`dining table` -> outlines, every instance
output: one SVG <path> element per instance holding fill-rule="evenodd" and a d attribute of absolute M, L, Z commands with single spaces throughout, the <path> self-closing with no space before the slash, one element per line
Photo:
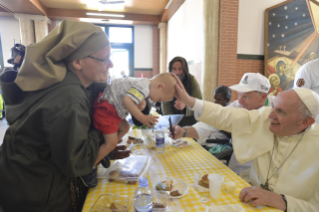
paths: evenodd
<path fill-rule="evenodd" d="M 190 138 L 181 138 L 190 145 L 183 147 L 176 147 L 171 145 L 165 149 L 164 153 L 159 154 L 154 150 L 149 149 L 144 145 L 140 145 L 140 149 L 133 151 L 133 155 L 135 154 L 149 156 L 151 160 L 148 171 L 145 175 L 149 182 L 150 187 L 154 188 L 156 183 L 166 177 L 172 177 L 184 181 L 188 186 L 188 191 L 186 195 L 180 198 L 169 198 L 168 203 L 169 207 L 167 211 L 174 212 L 205 212 L 207 208 L 230 205 L 239 206 L 244 211 L 254 211 L 269 212 L 282 211 L 271 207 L 263 206 L 253 207 L 248 203 L 244 203 L 240 201 L 239 196 L 241 189 L 252 186 L 244 180 L 220 161 L 194 140 Z M 127 211 L 134 211 L 133 208 L 134 193 L 138 186 L 138 183 L 134 185 L 114 182 L 110 182 L 104 177 L 107 170 L 99 164 L 98 169 L 99 182 L 97 187 L 89 189 L 83 209 L 84 212 L 90 212 L 94 204 L 101 195 L 105 194 L 122 195 L 127 196 L 131 199 L 131 203 Z M 206 174 L 212 174 L 217 173 L 224 177 L 224 182 L 232 181 L 236 183 L 237 187 L 235 191 L 231 193 L 227 192 L 226 186 L 222 185 L 221 194 L 217 200 L 210 197 L 210 192 L 199 192 L 197 185 L 198 176 Z M 140 130 L 136 129 L 130 131 L 130 135 L 139 138 L 143 137 Z"/>

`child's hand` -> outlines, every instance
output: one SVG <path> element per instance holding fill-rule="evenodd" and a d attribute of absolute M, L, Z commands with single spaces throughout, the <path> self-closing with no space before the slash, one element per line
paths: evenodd
<path fill-rule="evenodd" d="M 146 125 L 150 128 L 153 128 L 153 124 L 154 126 L 157 122 L 157 119 L 160 117 L 154 116 L 145 115 L 143 119 L 142 123 Z"/>

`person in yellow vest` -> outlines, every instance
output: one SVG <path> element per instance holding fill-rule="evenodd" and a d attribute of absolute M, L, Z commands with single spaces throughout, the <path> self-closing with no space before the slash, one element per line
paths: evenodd
<path fill-rule="evenodd" d="M 319 135 L 319 126 L 314 122 L 319 113 L 319 95 L 309 89 L 301 88 L 295 88 L 281 93 L 274 99 L 273 107 L 263 107 L 257 110 L 248 111 L 240 108 L 222 107 L 214 103 L 200 100 L 188 95 L 178 77 L 174 76 L 177 81 L 176 92 L 176 97 L 188 107 L 195 111 L 195 116 L 198 120 L 223 130 L 232 132 L 233 139 L 233 145 L 236 156 L 240 163 L 245 163 L 246 161 L 253 160 L 253 164 L 250 170 L 249 176 L 246 180 L 251 183 L 252 187 L 245 187 L 240 193 L 239 197 L 241 201 L 248 203 L 253 206 L 266 205 L 288 212 L 303 211 L 318 211 L 319 205 L 319 168 L 318 164 L 319 160 L 317 156 L 319 147 L 318 137 Z"/>

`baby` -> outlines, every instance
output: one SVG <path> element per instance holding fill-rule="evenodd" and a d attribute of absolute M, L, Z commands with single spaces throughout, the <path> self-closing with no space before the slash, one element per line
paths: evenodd
<path fill-rule="evenodd" d="M 141 112 L 145 107 L 146 103 L 145 99 L 148 98 L 153 102 L 166 102 L 172 100 L 175 94 L 175 88 L 176 82 L 173 76 L 168 73 L 162 73 L 150 79 L 142 78 L 121 78 L 112 80 L 111 84 L 107 86 L 103 93 L 100 93 L 98 98 L 94 101 L 93 123 L 96 129 L 103 133 L 104 143 L 100 146 L 96 164 L 98 163 L 113 150 L 121 139 L 129 130 L 130 126 L 125 119 L 129 112 L 135 119 L 151 128 L 157 121 L 158 117 L 145 115 Z M 94 185 L 90 185 L 90 183 L 85 181 L 86 177 L 82 178 L 89 187 L 94 187 L 98 184 L 96 179 Z"/>

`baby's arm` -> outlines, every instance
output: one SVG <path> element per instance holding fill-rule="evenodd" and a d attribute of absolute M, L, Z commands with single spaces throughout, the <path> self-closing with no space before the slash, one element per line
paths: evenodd
<path fill-rule="evenodd" d="M 95 165 L 96 165 L 105 157 L 112 151 L 115 149 L 117 145 L 119 140 L 118 136 L 118 132 L 114 132 L 116 133 L 107 134 L 103 134 L 104 139 L 104 143 L 100 146 L 97 159 L 96 160 Z"/>
<path fill-rule="evenodd" d="M 157 121 L 158 117 L 154 116 L 145 115 L 141 112 L 136 104 L 129 96 L 125 95 L 123 99 L 122 98 L 122 102 L 125 107 L 131 114 L 133 116 L 139 121 L 144 124 L 151 128 L 153 124 L 154 126 Z"/>

